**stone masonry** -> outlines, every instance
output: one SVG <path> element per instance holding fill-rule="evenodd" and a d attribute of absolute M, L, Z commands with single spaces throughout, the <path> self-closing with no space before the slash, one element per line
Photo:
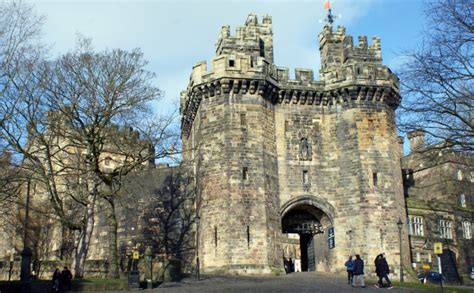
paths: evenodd
<path fill-rule="evenodd" d="M 193 68 L 188 86 L 181 96 L 183 160 L 192 166 L 200 199 L 196 208 L 200 218 L 198 230 L 198 253 L 202 272 L 237 273 L 270 273 L 283 270 L 284 248 L 295 243 L 288 233 L 308 229 L 300 233 L 300 248 L 307 259 L 307 270 L 330 271 L 342 271 L 348 255 L 360 254 L 365 260 L 369 274 L 375 255 L 384 251 L 393 269 L 398 272 L 400 256 L 397 220 L 406 218 L 400 162 L 402 150 L 397 136 L 394 111 L 400 102 L 398 78 L 382 63 L 380 39 L 375 36 L 369 45 L 366 36 L 361 36 L 356 45 L 342 26 L 334 29 L 327 24 L 319 35 L 321 61 L 320 80 L 315 80 L 311 69 L 295 69 L 295 79 L 290 79 L 288 69 L 276 66 L 273 61 L 272 18 L 266 15 L 260 23 L 255 15 L 249 15 L 245 25 L 237 27 L 235 35 L 231 35 L 229 26 L 223 26 L 216 44 L 216 54 L 209 69 L 206 62 L 197 63 Z M 409 259 L 406 230 L 402 228 L 405 264 Z M 327 245 L 330 229 L 334 230 L 333 246 Z M 303 251 L 303 238 L 307 240 L 308 250 Z"/>

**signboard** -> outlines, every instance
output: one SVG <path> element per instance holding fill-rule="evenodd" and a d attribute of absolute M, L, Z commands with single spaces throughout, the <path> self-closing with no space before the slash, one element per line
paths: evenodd
<path fill-rule="evenodd" d="M 140 279 L 139 272 L 137 271 L 130 271 L 128 277 L 129 290 L 138 290 L 140 287 Z"/>
<path fill-rule="evenodd" d="M 335 240 L 334 227 L 330 227 L 329 229 L 328 227 L 328 243 L 329 249 L 333 249 L 335 246 Z"/>
<path fill-rule="evenodd" d="M 139 259 L 139 252 L 135 250 L 132 252 L 132 258 L 136 260 Z"/>
<path fill-rule="evenodd" d="M 434 243 L 434 253 L 440 255 L 443 253 L 443 249 L 442 244 L 441 242 L 438 242 Z"/>

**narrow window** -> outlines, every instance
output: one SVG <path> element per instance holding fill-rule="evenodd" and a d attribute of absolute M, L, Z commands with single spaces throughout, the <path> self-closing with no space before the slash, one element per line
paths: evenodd
<path fill-rule="evenodd" d="M 428 263 L 431 263 L 432 262 L 432 258 L 431 253 L 429 253 L 427 254 L 428 258 Z"/>
<path fill-rule="evenodd" d="M 466 220 L 462 222 L 463 234 L 464 239 L 471 239 L 472 237 L 472 231 L 471 222 L 470 222 Z"/>
<path fill-rule="evenodd" d="M 459 206 L 464 208 L 466 207 L 466 203 L 465 194 L 460 194 L 459 197 Z"/>
<path fill-rule="evenodd" d="M 289 127 L 289 123 L 286 119 L 285 121 L 284 128 L 285 133 L 288 131 Z"/>
<path fill-rule="evenodd" d="M 373 180 L 373 184 L 374 186 L 378 186 L 378 175 L 375 171 L 373 174 L 372 172 Z"/>
<path fill-rule="evenodd" d="M 248 178 L 248 167 L 243 167 L 242 172 L 242 178 L 243 180 L 247 180 Z"/>
<path fill-rule="evenodd" d="M 235 60 L 229 60 L 229 67 L 234 67 L 235 65 Z"/>
<path fill-rule="evenodd" d="M 215 247 L 217 247 L 217 227 L 214 227 L 214 237 Z"/>
<path fill-rule="evenodd" d="M 374 119 L 368 119 L 368 126 L 369 130 L 373 130 L 374 125 L 373 120 Z"/>
<path fill-rule="evenodd" d="M 305 185 L 309 183 L 309 175 L 307 170 L 304 170 L 303 173 L 303 184 Z"/>
<path fill-rule="evenodd" d="M 252 69 L 255 65 L 255 59 L 252 57 L 251 57 L 250 62 L 250 66 Z"/>
<path fill-rule="evenodd" d="M 367 125 L 368 129 L 367 130 L 368 134 L 368 138 L 371 140 L 375 139 L 374 138 L 375 129 L 374 128 L 374 120 L 372 119 L 368 119 L 368 123 Z"/>
<path fill-rule="evenodd" d="M 263 40 L 261 38 L 259 41 L 260 57 L 265 57 L 265 45 Z"/>
<path fill-rule="evenodd" d="M 420 252 L 417 252 L 416 255 L 416 262 L 421 262 L 421 256 Z"/>
<path fill-rule="evenodd" d="M 248 248 L 250 245 L 250 230 L 248 225 L 247 227 L 247 236 Z"/>
<path fill-rule="evenodd" d="M 359 67 L 357 67 L 356 71 L 358 76 L 359 74 L 360 76 L 361 71 Z"/>
<path fill-rule="evenodd" d="M 241 113 L 240 116 L 241 127 L 242 126 L 246 126 L 247 122 L 246 119 L 246 115 L 245 113 Z"/>

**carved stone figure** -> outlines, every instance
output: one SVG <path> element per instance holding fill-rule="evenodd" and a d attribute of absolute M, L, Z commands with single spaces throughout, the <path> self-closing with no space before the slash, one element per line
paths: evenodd
<path fill-rule="evenodd" d="M 300 141 L 300 160 L 311 160 L 311 147 L 306 137 L 302 137 Z"/>

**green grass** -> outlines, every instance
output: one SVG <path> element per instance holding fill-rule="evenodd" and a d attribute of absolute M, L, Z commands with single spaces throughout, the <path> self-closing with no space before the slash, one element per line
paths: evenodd
<path fill-rule="evenodd" d="M 422 292 L 441 292 L 441 288 L 440 285 L 430 284 L 426 284 L 407 282 L 402 283 L 396 282 L 394 282 L 394 286 L 402 288 L 406 288 L 417 289 L 417 291 Z M 443 285 L 444 291 L 446 293 L 473 293 L 474 289 L 470 288 L 461 288 Z"/>
<path fill-rule="evenodd" d="M 441 288 L 439 284 L 422 284 L 419 282 L 405 282 L 401 283 L 397 281 L 392 281 L 394 287 L 398 288 L 417 289 L 417 292 L 441 292 Z M 474 293 L 474 288 L 470 287 L 461 288 L 452 286 L 448 284 L 443 284 L 444 293 Z M 367 285 L 374 284 L 378 281 L 375 279 L 369 278 L 366 282 Z"/>

